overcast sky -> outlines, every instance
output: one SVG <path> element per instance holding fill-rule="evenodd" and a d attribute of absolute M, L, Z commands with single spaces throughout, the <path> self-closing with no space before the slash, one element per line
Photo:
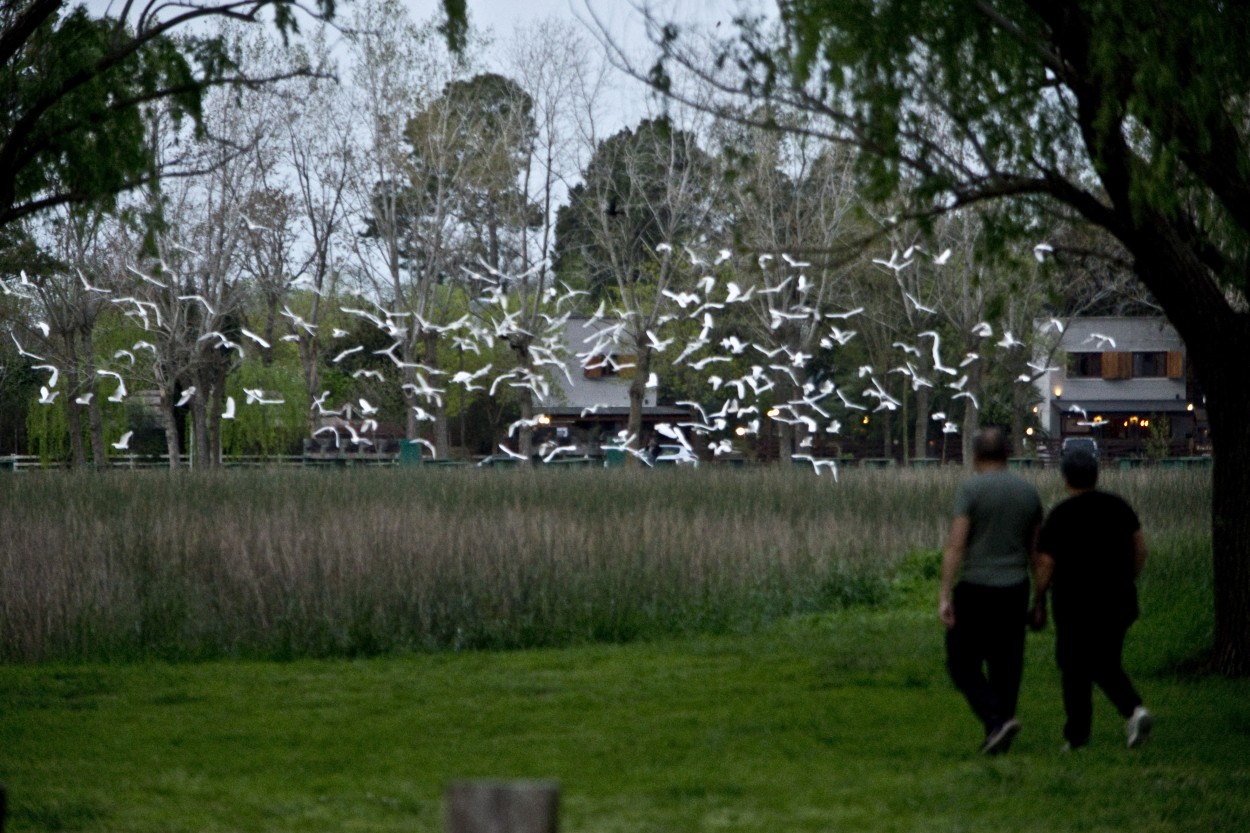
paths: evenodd
<path fill-rule="evenodd" d="M 505 43 L 517 28 L 545 18 L 554 17 L 567 20 L 586 30 L 585 42 L 589 48 L 603 49 L 600 40 L 606 33 L 612 43 L 621 45 L 633 56 L 647 61 L 654 53 L 646 37 L 644 18 L 639 6 L 647 6 L 658 16 L 678 22 L 688 22 L 711 28 L 719 21 L 727 27 L 735 16 L 744 12 L 758 13 L 775 9 L 775 0 L 466 0 L 470 18 L 475 27 L 493 30 L 495 43 Z M 619 114 L 614 128 L 633 125 L 646 112 L 645 99 L 650 93 L 636 81 L 620 76 L 613 81 L 619 97 L 619 106 L 609 108 Z M 423 20 L 442 9 L 438 0 L 406 0 L 414 20 Z"/>

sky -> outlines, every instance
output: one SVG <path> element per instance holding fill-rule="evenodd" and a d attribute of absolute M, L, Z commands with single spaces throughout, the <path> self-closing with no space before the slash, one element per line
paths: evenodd
<path fill-rule="evenodd" d="M 496 42 L 505 42 L 517 28 L 547 17 L 565 19 L 584 29 L 588 46 L 601 49 L 600 39 L 606 35 L 632 55 L 642 55 L 645 60 L 653 55 L 653 49 L 646 37 L 644 17 L 638 7 L 646 5 L 658 16 L 678 22 L 690 22 L 709 27 L 721 21 L 727 27 L 735 16 L 744 12 L 759 13 L 775 9 L 775 0 L 466 0 L 472 25 L 492 29 Z M 643 100 L 649 94 L 640 83 L 622 76 L 613 82 L 621 93 L 615 128 L 634 124 L 645 112 Z M 415 21 L 425 19 L 442 8 L 438 0 L 405 0 Z"/>

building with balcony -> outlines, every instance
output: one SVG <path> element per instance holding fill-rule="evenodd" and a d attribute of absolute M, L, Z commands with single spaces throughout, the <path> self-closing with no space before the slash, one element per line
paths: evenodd
<path fill-rule="evenodd" d="M 1050 360 L 1051 369 L 1036 380 L 1040 401 L 1036 410 L 1041 431 L 1053 441 L 1072 436 L 1090 436 L 1123 455 L 1144 454 L 1149 444 L 1167 443 L 1172 454 L 1196 454 L 1210 450 L 1202 398 L 1194 379 L 1182 338 L 1164 318 L 1092 317 L 1070 319 Z"/>

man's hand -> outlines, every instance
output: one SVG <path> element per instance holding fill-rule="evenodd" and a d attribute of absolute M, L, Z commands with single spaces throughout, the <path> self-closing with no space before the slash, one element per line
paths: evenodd
<path fill-rule="evenodd" d="M 953 628 L 955 624 L 955 610 L 952 602 L 948 600 L 941 600 L 939 604 L 939 618 L 948 630 Z"/>
<path fill-rule="evenodd" d="M 1046 627 L 1047 621 L 1047 609 L 1044 597 L 1035 603 L 1029 614 L 1028 621 L 1030 628 L 1035 631 L 1041 631 Z"/>

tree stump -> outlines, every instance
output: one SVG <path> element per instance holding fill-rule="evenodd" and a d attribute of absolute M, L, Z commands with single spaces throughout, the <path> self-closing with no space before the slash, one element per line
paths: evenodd
<path fill-rule="evenodd" d="M 450 784 L 446 792 L 446 809 L 447 833 L 557 833 L 559 786 L 555 781 L 463 781 Z"/>

